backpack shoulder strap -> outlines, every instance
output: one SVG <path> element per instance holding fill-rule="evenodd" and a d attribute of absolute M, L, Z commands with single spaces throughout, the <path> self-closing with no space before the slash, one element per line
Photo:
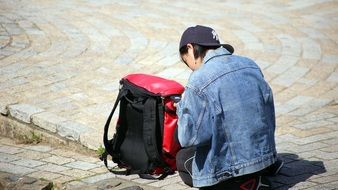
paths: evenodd
<path fill-rule="evenodd" d="M 126 95 L 127 93 L 127 91 L 123 89 L 122 88 L 119 92 L 119 93 L 115 102 L 112 110 L 108 118 L 104 127 L 104 131 L 103 140 L 105 147 L 108 147 L 109 146 L 108 133 L 109 128 L 111 120 L 116 109 L 122 97 Z M 109 154 L 111 154 L 113 153 L 108 151 Z"/>
<path fill-rule="evenodd" d="M 164 179 L 170 172 L 171 174 L 171 170 L 168 166 L 163 160 L 160 155 L 159 152 L 157 141 L 156 130 L 157 123 L 156 122 L 158 117 L 157 116 L 157 102 L 155 98 L 153 98 L 149 97 L 146 101 L 144 105 L 143 117 L 143 137 L 145 146 L 145 150 L 148 156 L 151 163 L 155 164 L 155 165 L 163 167 L 165 171 L 158 179 Z"/>
<path fill-rule="evenodd" d="M 111 120 L 116 109 L 121 99 L 127 94 L 127 90 L 126 90 L 122 88 L 119 92 L 117 98 L 115 102 L 112 110 L 108 118 L 104 127 L 103 143 L 104 143 L 105 148 L 105 152 L 101 155 L 100 159 L 104 162 L 105 166 L 108 168 L 107 162 L 107 158 L 108 154 L 112 155 L 116 153 L 113 151 L 117 148 L 115 147 L 117 143 L 115 142 L 111 142 L 117 139 L 117 134 L 115 134 L 113 139 L 112 140 L 108 140 L 108 132 Z M 112 146 L 114 147 L 111 147 Z"/>

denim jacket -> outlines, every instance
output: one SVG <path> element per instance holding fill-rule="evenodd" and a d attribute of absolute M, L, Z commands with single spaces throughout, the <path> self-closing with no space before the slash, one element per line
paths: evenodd
<path fill-rule="evenodd" d="M 193 185 L 197 187 L 210 186 L 216 184 L 221 181 L 234 177 L 252 173 L 259 171 L 274 163 L 277 158 L 274 135 L 275 129 L 275 117 L 273 95 L 271 89 L 265 80 L 260 68 L 251 60 L 247 58 L 230 54 L 227 50 L 221 47 L 215 50 L 209 50 L 204 58 L 204 63 L 199 69 L 194 71 L 190 77 L 181 101 L 177 104 L 178 124 L 178 138 L 182 147 L 188 147 L 195 146 L 196 150 L 192 165 L 192 173 Z"/>

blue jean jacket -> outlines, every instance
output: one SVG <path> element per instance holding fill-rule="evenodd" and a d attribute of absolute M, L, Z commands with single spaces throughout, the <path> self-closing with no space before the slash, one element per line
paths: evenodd
<path fill-rule="evenodd" d="M 252 173 L 262 170 L 275 162 L 277 158 L 274 135 L 275 131 L 275 116 L 273 96 L 271 89 L 265 80 L 260 68 L 250 59 L 243 57 L 232 55 L 225 49 L 221 47 L 215 50 L 209 50 L 204 58 L 204 63 L 199 69 L 194 71 L 190 77 L 181 101 L 177 104 L 178 124 L 178 137 L 180 144 L 184 147 L 196 146 L 196 150 L 192 166 L 192 177 L 194 187 L 200 187 L 214 185 L 221 181 L 234 177 Z"/>

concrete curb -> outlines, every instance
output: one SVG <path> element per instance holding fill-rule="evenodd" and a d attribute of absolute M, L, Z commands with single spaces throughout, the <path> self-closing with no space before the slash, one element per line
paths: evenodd
<path fill-rule="evenodd" d="M 91 150 L 95 150 L 101 146 L 101 140 L 102 142 L 101 134 L 95 134 L 95 130 L 83 124 L 73 121 L 67 119 L 59 116 L 53 113 L 46 111 L 45 110 L 28 104 L 18 103 L 4 105 L 4 103 L 8 103 L 9 101 L 0 102 L 0 114 L 10 119 L 14 119 L 18 121 L 23 124 L 29 125 L 33 125 L 34 127 L 63 139 L 67 141 L 72 141 L 78 143 Z"/>

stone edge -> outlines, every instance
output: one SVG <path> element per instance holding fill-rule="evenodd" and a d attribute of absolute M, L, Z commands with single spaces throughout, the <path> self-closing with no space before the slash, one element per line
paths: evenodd
<path fill-rule="evenodd" d="M 88 141 L 85 140 L 89 135 L 95 133 L 95 130 L 81 123 L 64 118 L 40 108 L 28 104 L 20 103 L 12 103 L 6 102 L 6 104 L 2 104 L 2 106 L 0 101 L 0 114 L 10 119 L 14 119 L 28 126 L 32 125 L 37 128 L 59 137 L 59 138 L 81 144 L 83 146 L 91 150 L 96 150 L 103 144 L 92 140 Z"/>

